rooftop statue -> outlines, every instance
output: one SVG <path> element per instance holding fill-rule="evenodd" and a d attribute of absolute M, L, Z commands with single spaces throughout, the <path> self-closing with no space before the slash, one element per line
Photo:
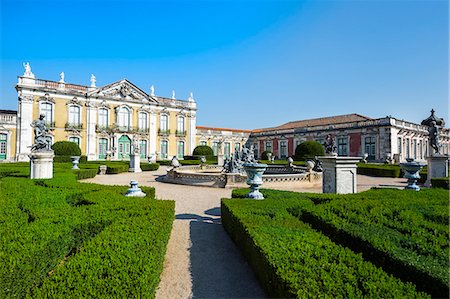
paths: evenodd
<path fill-rule="evenodd" d="M 430 145 L 434 150 L 435 154 L 439 154 L 440 148 L 441 146 L 439 140 L 440 132 L 440 128 L 444 126 L 445 126 L 445 121 L 441 118 L 436 117 L 434 113 L 434 109 L 431 110 L 431 115 L 426 119 L 421 122 L 422 125 L 427 126 L 428 126 Z"/>
<path fill-rule="evenodd" d="M 48 133 L 48 129 L 47 128 L 44 120 L 45 116 L 44 114 L 41 114 L 38 119 L 34 120 L 31 124 L 31 125 L 34 129 L 34 143 L 31 147 L 31 151 L 33 152 L 46 151 L 51 151 L 49 139 L 47 137 Z"/>
<path fill-rule="evenodd" d="M 96 78 L 94 74 L 91 74 L 90 80 L 91 84 L 90 87 L 96 87 Z"/>
<path fill-rule="evenodd" d="M 59 82 L 62 83 L 66 82 L 63 80 L 65 80 L 65 76 L 64 72 L 61 72 L 60 74 L 60 78 Z"/>
<path fill-rule="evenodd" d="M 34 78 L 34 74 L 31 71 L 31 67 L 29 63 L 30 62 L 25 62 L 27 63 L 23 63 L 23 65 L 25 69 L 23 76 L 23 77 L 27 77 Z"/>

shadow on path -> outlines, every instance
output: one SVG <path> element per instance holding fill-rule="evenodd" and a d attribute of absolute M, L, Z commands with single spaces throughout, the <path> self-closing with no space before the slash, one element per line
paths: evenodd
<path fill-rule="evenodd" d="M 194 298 L 266 298 L 265 294 L 259 285 L 250 267 L 235 245 L 231 240 L 221 225 L 221 219 L 217 217 L 206 217 L 193 214 L 178 214 L 175 219 L 183 219 L 190 220 L 190 238 L 192 244 L 190 250 L 190 258 L 191 262 L 190 267 L 193 286 L 192 292 Z M 220 215 L 220 208 L 213 208 L 204 212 L 213 216 Z"/>

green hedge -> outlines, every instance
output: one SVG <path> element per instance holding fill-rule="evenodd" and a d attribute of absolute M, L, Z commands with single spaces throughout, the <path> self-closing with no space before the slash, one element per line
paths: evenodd
<path fill-rule="evenodd" d="M 52 145 L 52 149 L 53 149 L 56 156 L 80 156 L 81 154 L 81 150 L 79 146 L 75 143 L 70 141 L 57 141 Z"/>
<path fill-rule="evenodd" d="M 144 171 L 155 171 L 159 169 L 160 164 L 156 163 L 142 163 L 144 164 L 140 164 L 141 170 Z"/>
<path fill-rule="evenodd" d="M 90 178 L 92 178 L 96 176 L 98 172 L 98 171 L 97 167 L 96 169 L 82 169 L 75 171 L 77 178 L 77 180 L 85 179 Z"/>
<path fill-rule="evenodd" d="M 128 198 L 124 196 L 128 186 L 106 186 L 78 183 L 68 163 L 55 163 L 54 178 L 47 180 L 31 180 L 19 177 L 2 177 L 0 181 L 0 298 L 154 298 L 163 266 L 164 257 L 174 217 L 174 201 L 154 201 L 154 188 L 148 187 L 141 188 L 148 194 L 143 198 Z M 4 168 L 0 164 L 0 173 Z"/>
<path fill-rule="evenodd" d="M 375 190 L 354 195 L 340 196 L 326 203 L 317 205 L 312 209 L 293 209 L 292 213 L 298 216 L 300 220 L 310 223 L 314 228 L 319 230 L 336 242 L 363 254 L 370 261 L 403 279 L 415 283 L 419 289 L 427 291 L 435 297 L 444 297 L 448 295 L 449 288 L 448 275 L 448 259 L 449 253 L 448 240 L 449 236 L 448 227 L 449 222 L 448 207 L 449 191 L 426 189 L 419 192 L 404 190 L 388 190 Z"/>
<path fill-rule="evenodd" d="M 297 298 L 359 298 L 363 297 L 374 298 L 405 298 L 428 297 L 426 293 L 417 293 L 413 285 L 402 282 L 366 261 L 358 254 L 333 242 L 325 236 L 289 213 L 288 209 L 292 208 L 305 209 L 312 209 L 315 204 L 304 195 L 297 194 L 295 198 L 287 198 L 284 193 L 276 198 L 260 201 L 236 199 L 223 199 L 221 204 L 222 214 L 222 222 L 229 235 L 242 251 L 262 285 L 270 297 Z"/>
<path fill-rule="evenodd" d="M 213 156 L 214 154 L 213 150 L 210 146 L 206 145 L 200 145 L 196 147 L 195 147 L 193 151 L 193 155 L 196 156 Z"/>
<path fill-rule="evenodd" d="M 401 177 L 401 170 L 399 166 L 397 165 L 374 164 L 372 164 L 358 163 L 357 173 L 359 174 L 371 176 L 382 177 L 392 177 L 394 178 Z"/>
<path fill-rule="evenodd" d="M 448 177 L 446 178 L 433 178 L 431 179 L 431 183 L 433 188 L 440 188 L 449 189 L 449 179 Z"/>
<path fill-rule="evenodd" d="M 312 160 L 317 156 L 323 156 L 324 154 L 324 149 L 323 145 L 316 141 L 305 141 L 297 145 L 297 146 L 295 150 L 295 160 L 303 161 Z"/>
<path fill-rule="evenodd" d="M 126 172 L 130 171 L 129 170 L 129 164 L 117 165 L 107 164 L 106 163 L 107 167 L 106 173 L 109 174 L 116 174 Z"/>

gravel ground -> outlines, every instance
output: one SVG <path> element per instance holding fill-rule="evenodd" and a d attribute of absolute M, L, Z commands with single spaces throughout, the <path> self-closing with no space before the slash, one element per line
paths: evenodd
<path fill-rule="evenodd" d="M 237 248 L 226 233 L 221 224 L 220 213 L 220 199 L 231 197 L 231 189 L 178 185 L 160 182 L 159 178 L 166 173 L 166 167 L 162 167 L 157 171 L 153 172 L 131 173 L 98 176 L 82 181 L 108 185 L 128 185 L 131 179 L 137 180 L 140 185 L 155 187 L 157 199 L 168 199 L 176 201 L 175 212 L 176 218 L 174 222 L 166 254 L 162 276 L 156 295 L 156 299 L 197 298 L 266 298 L 265 294 L 259 285 L 251 269 Z M 406 183 L 406 179 L 378 178 L 358 175 L 358 192 L 363 191 L 375 186 L 381 187 L 402 188 Z M 300 186 L 287 186 L 270 184 L 270 188 L 294 191 L 321 193 L 321 183 L 307 188 Z"/>

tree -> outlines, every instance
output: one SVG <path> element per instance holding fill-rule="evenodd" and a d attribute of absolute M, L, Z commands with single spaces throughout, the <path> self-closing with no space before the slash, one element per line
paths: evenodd
<path fill-rule="evenodd" d="M 316 141 L 306 141 L 301 143 L 296 147 L 295 154 L 295 159 L 298 161 L 304 161 L 314 159 L 315 156 L 323 156 L 324 154 L 324 150 L 323 145 Z"/>

